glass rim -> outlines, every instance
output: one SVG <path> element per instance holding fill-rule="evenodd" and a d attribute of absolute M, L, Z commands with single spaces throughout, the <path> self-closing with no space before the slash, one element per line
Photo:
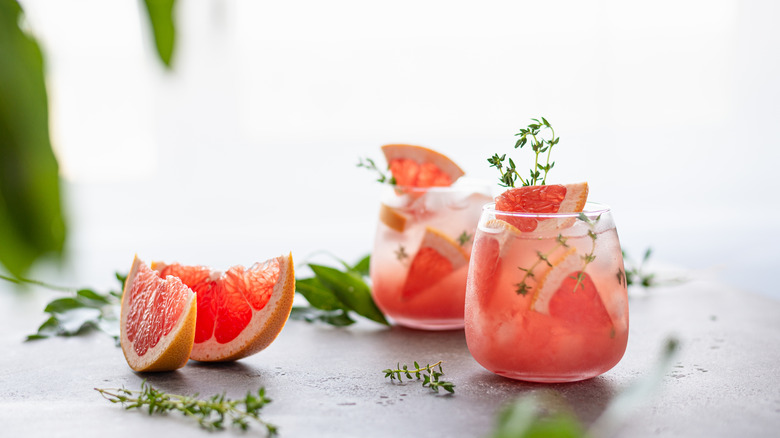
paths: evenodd
<path fill-rule="evenodd" d="M 602 214 L 611 212 L 611 208 L 606 204 L 597 202 L 587 201 L 582 212 L 552 213 L 543 213 L 517 212 L 497 210 L 494 202 L 483 205 L 482 209 L 484 213 L 498 214 L 498 215 L 515 217 L 538 218 L 576 218 L 583 214 L 590 216 L 598 216 Z"/>

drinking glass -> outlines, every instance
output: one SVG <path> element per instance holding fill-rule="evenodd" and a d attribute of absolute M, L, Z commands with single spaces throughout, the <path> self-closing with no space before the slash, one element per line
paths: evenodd
<path fill-rule="evenodd" d="M 370 261 L 370 270 L 373 298 L 380 309 L 397 324 L 417 329 L 442 330 L 463 328 L 466 279 L 474 235 L 482 206 L 492 200 L 488 186 L 483 182 L 462 178 L 451 186 L 427 188 L 388 186 L 382 197 L 374 245 Z"/>
<path fill-rule="evenodd" d="M 492 203 L 484 206 L 476 234 L 468 275 L 465 316 L 465 332 L 468 348 L 474 358 L 485 368 L 497 374 L 519 380 L 541 382 L 571 382 L 595 377 L 611 369 L 623 356 L 627 345 L 629 317 L 626 280 L 621 249 L 614 221 L 609 206 L 587 202 L 583 213 L 536 214 L 497 211 Z"/>

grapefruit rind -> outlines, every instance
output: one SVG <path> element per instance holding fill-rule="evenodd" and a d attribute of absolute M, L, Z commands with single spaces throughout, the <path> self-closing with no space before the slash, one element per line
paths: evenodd
<path fill-rule="evenodd" d="M 269 300 L 262 309 L 253 312 L 250 322 L 235 339 L 225 344 L 219 343 L 214 336 L 203 342 L 194 344 L 190 358 L 194 360 L 205 362 L 217 362 L 238 360 L 256 353 L 268 347 L 276 338 L 283 328 L 291 312 L 295 290 L 294 264 L 291 254 L 284 256 L 276 257 L 275 260 L 279 263 L 280 273 Z M 264 263 L 268 263 L 275 259 L 270 259 Z M 256 267 L 256 263 L 250 270 Z"/>
<path fill-rule="evenodd" d="M 380 221 L 392 229 L 398 232 L 403 232 L 409 219 L 407 216 L 399 212 L 394 208 L 382 203 L 380 207 L 380 211 L 379 215 Z"/>
<path fill-rule="evenodd" d="M 381 147 L 389 167 L 393 161 L 406 159 L 411 160 L 422 166 L 425 164 L 432 164 L 440 171 L 448 176 L 451 184 L 466 173 L 447 156 L 431 149 L 421 146 L 405 144 L 389 144 Z"/>
<path fill-rule="evenodd" d="M 133 343 L 127 338 L 127 321 L 130 305 L 129 301 L 133 284 L 143 263 L 136 255 L 126 280 L 122 296 L 120 322 L 120 344 L 128 365 L 135 371 L 147 372 L 171 371 L 183 367 L 189 359 L 194 340 L 197 309 L 195 294 L 188 288 L 189 292 L 181 316 L 168 335 L 161 337 L 157 344 L 149 349 L 142 357 L 136 353 Z M 187 287 L 175 277 L 170 277 L 166 279 L 159 279 L 160 282 L 173 282 L 176 286 Z"/>
<path fill-rule="evenodd" d="M 571 248 L 552 262 L 553 266 L 544 273 L 535 287 L 535 291 L 531 301 L 530 308 L 540 313 L 549 314 L 549 303 L 553 296 L 558 290 L 564 280 L 569 276 L 579 271 L 583 268 L 583 262 L 582 258 L 578 256 L 575 248 Z"/>
<path fill-rule="evenodd" d="M 583 182 L 563 185 L 567 189 L 565 198 L 561 203 L 558 209 L 558 213 L 569 213 L 582 212 L 587 201 L 589 190 L 588 182 Z M 550 232 L 565 229 L 571 227 L 577 218 L 569 217 L 568 218 L 552 219 L 543 220 L 538 223 L 537 230 L 540 232 Z"/>

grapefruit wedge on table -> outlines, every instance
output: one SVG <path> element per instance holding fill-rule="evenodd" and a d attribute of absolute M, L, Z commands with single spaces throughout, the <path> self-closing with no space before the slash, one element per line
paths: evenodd
<path fill-rule="evenodd" d="M 240 359 L 262 350 L 272 343 L 282 329 L 290 314 L 295 290 L 294 269 L 292 255 L 271 258 L 263 263 L 257 263 L 247 269 L 242 266 L 234 266 L 224 272 L 215 271 L 207 267 L 175 264 L 153 263 L 152 267 L 163 277 L 175 276 L 194 291 L 197 297 L 197 323 L 195 329 L 194 344 L 189 358 L 200 361 L 227 361 Z"/>
<path fill-rule="evenodd" d="M 389 169 L 395 180 L 396 185 L 406 187 L 422 187 L 449 186 L 464 174 L 463 170 L 448 157 L 431 149 L 419 146 L 404 144 L 389 144 L 382 147 Z"/>
<path fill-rule="evenodd" d="M 196 295 L 176 277 L 161 278 L 136 256 L 126 280 L 122 297 L 120 323 L 120 344 L 129 366 L 136 371 L 167 371 L 181 368 L 189 359 L 193 344 L 196 322 Z"/>
<path fill-rule="evenodd" d="M 451 273 L 465 266 L 468 262 L 468 256 L 460 245 L 441 232 L 431 227 L 427 227 L 419 249 L 412 260 L 401 294 L 401 300 L 409 300 L 437 283 Z"/>
<path fill-rule="evenodd" d="M 588 183 L 579 183 L 563 185 L 545 185 L 527 186 L 509 189 L 497 197 L 495 207 L 499 211 L 533 213 L 564 213 L 581 212 L 587 200 L 588 192 Z M 521 231 L 526 232 L 535 231 L 537 227 L 548 225 L 554 228 L 563 228 L 569 225 L 570 221 L 559 222 L 558 220 L 542 219 L 504 215 L 498 215 L 498 218 L 507 222 Z"/>

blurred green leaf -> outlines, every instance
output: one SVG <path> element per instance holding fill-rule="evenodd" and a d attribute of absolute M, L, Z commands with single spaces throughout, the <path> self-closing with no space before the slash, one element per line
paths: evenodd
<path fill-rule="evenodd" d="M 362 316 L 385 325 L 390 325 L 372 299 L 370 288 L 361 277 L 353 272 L 342 272 L 337 269 L 321 265 L 309 264 L 317 279 L 325 286 L 331 290 L 344 305 Z"/>
<path fill-rule="evenodd" d="M 532 394 L 521 398 L 503 408 L 498 417 L 497 425 L 490 438 L 580 438 L 586 436 L 584 430 L 572 413 L 565 409 L 560 409 L 560 402 L 553 393 L 544 392 L 536 394 Z"/>
<path fill-rule="evenodd" d="M 0 84 L 0 243 L 0 263 L 16 276 L 21 276 L 37 259 L 46 254 L 61 256 L 64 244 L 66 229 L 61 209 L 58 165 L 50 143 L 47 93 L 44 78 L 42 53 L 36 41 L 22 30 L 23 11 L 15 0 L 0 0 Z"/>
<path fill-rule="evenodd" d="M 351 268 L 352 271 L 360 275 L 365 277 L 369 276 L 370 255 L 366 255 Z"/>
<path fill-rule="evenodd" d="M 159 57 L 166 67 L 170 68 L 175 44 L 176 35 L 173 17 L 173 11 L 175 4 L 175 0 L 143 0 L 149 17 L 155 41 L 155 44 Z"/>
<path fill-rule="evenodd" d="M 343 309 L 329 311 L 310 307 L 294 306 L 289 317 L 294 320 L 301 320 L 309 322 L 322 322 L 337 327 L 344 327 L 354 324 L 356 321 L 350 317 L 347 311 Z"/>
<path fill-rule="evenodd" d="M 330 289 L 325 286 L 315 277 L 296 280 L 296 291 L 305 297 L 310 305 L 315 308 L 323 310 L 330 311 L 344 308 L 341 302 Z"/>

